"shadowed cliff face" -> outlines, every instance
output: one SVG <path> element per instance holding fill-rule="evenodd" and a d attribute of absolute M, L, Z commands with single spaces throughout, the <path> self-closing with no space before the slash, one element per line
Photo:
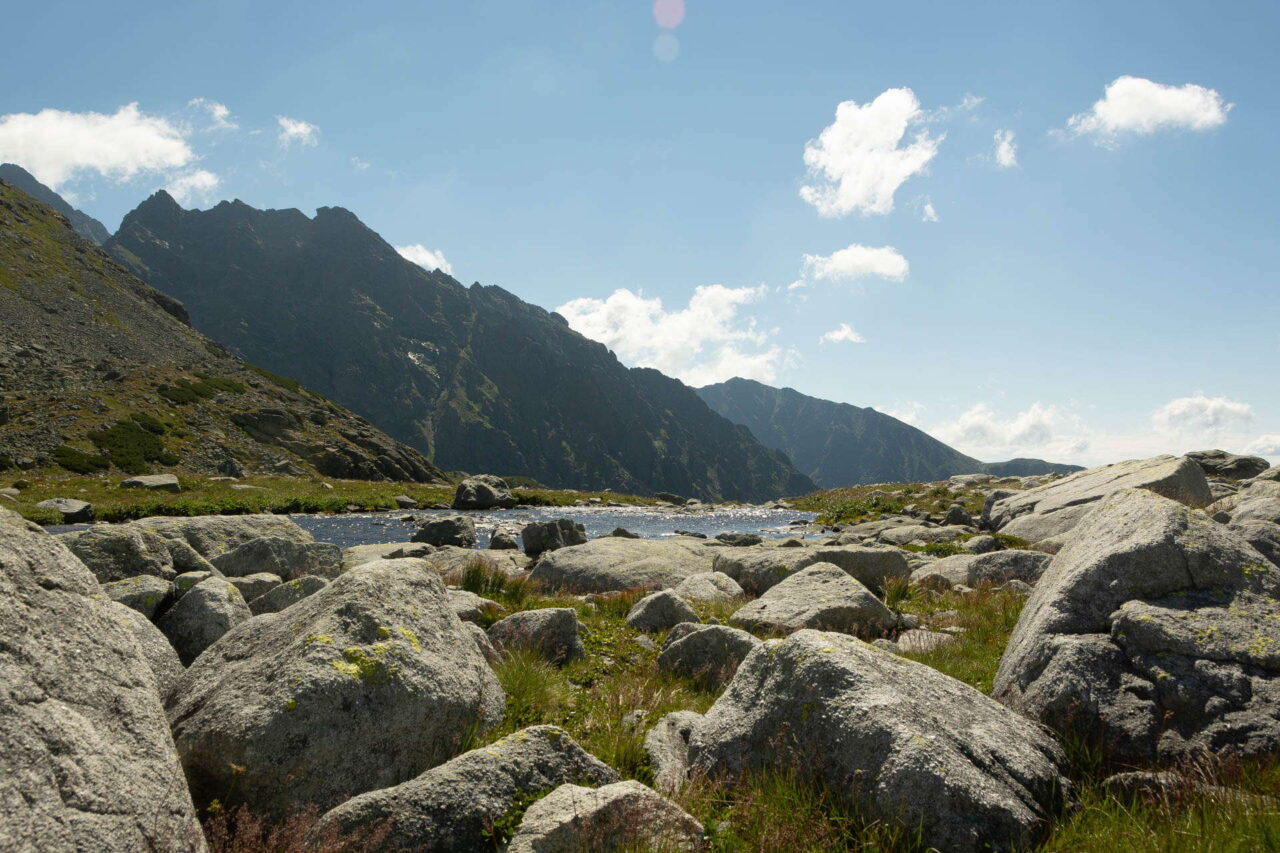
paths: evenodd
<path fill-rule="evenodd" d="M 1002 477 L 1082 470 L 1077 466 L 1049 463 L 1036 459 L 1019 459 L 996 463 L 985 463 L 965 455 L 912 426 L 875 410 L 810 397 L 788 388 L 781 389 L 738 378 L 699 389 L 697 393 L 713 409 L 733 422 L 746 426 L 764 445 L 785 452 L 798 468 L 823 488 L 882 482 L 924 482 L 941 480 L 962 473 L 990 473 Z"/>
<path fill-rule="evenodd" d="M 709 499 L 760 500 L 812 490 L 813 483 L 795 471 L 783 454 L 763 447 L 750 433 L 712 412 L 691 389 L 654 371 L 625 369 L 606 348 L 570 330 L 564 320 L 497 287 L 465 287 L 443 272 L 429 272 L 409 262 L 347 210 L 322 207 L 312 219 L 296 210 L 259 211 L 236 200 L 205 211 L 185 211 L 161 191 L 128 215 L 107 249 L 151 285 L 184 301 L 196 326 L 249 360 L 298 380 L 359 413 L 395 437 L 425 452 L 443 469 L 527 474 L 550 486 L 637 492 L 671 491 Z"/>
<path fill-rule="evenodd" d="M 182 303 L 147 286 L 73 229 L 65 216 L 10 185 L 0 181 L 0 467 L 61 464 L 85 472 L 110 469 L 133 474 L 173 466 L 210 474 L 225 471 L 307 473 L 358 479 L 440 480 L 444 477 L 422 454 L 396 441 L 342 407 L 292 381 L 258 371 L 188 325 Z"/>

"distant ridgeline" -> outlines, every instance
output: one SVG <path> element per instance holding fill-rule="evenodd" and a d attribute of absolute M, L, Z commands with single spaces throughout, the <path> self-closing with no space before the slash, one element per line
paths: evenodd
<path fill-rule="evenodd" d="M 1016 459 L 1005 462 L 985 463 L 965 455 L 912 426 L 872 408 L 862 408 L 807 396 L 789 388 L 775 388 L 754 381 L 737 378 L 701 388 L 697 392 L 710 407 L 735 423 L 745 426 L 766 446 L 785 452 L 798 469 L 824 488 L 879 482 L 930 482 L 965 473 L 989 473 L 1002 476 L 1023 476 L 1053 472 L 1064 473 L 1081 470 L 1080 466 L 1051 463 L 1036 459 Z"/>
<path fill-rule="evenodd" d="M 436 481 L 444 477 L 421 453 L 394 440 L 342 407 L 293 382 L 247 364 L 188 325 L 182 303 L 144 284 L 74 229 L 70 217 L 0 179 L 0 470 L 58 465 L 75 472 L 143 473 L 171 466 L 208 474 L 238 472 L 314 474 L 337 478 Z"/>
<path fill-rule="evenodd" d="M 391 435 L 417 448 L 443 469 L 521 473 L 549 486 L 647 493 L 663 490 L 706 499 L 762 500 L 812 491 L 815 484 L 795 469 L 784 453 L 763 446 L 748 430 L 713 412 L 691 388 L 654 370 L 624 368 L 607 348 L 571 330 L 563 319 L 494 286 L 465 286 L 440 271 L 429 272 L 408 261 L 346 209 L 321 207 L 313 219 L 296 210 L 257 210 L 239 201 L 224 202 L 207 211 L 187 211 L 161 191 L 130 213 L 105 248 L 150 285 L 185 302 L 193 325 L 253 363 L 295 379 L 369 419 Z"/>

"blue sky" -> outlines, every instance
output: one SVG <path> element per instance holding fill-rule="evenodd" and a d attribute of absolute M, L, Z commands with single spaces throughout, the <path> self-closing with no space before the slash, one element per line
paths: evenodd
<path fill-rule="evenodd" d="M 1085 463 L 1216 445 L 1280 459 L 1280 298 L 1275 269 L 1280 6 L 1272 3 L 1017 3 L 517 2 L 463 3 L 29 4 L 9 12 L 8 83 L 0 92 L 0 159 L 20 161 L 111 228 L 149 192 L 167 185 L 190 207 L 235 197 L 260 207 L 346 206 L 398 247 L 421 247 L 415 257 L 568 314 L 576 327 L 608 343 L 627 364 L 652 364 L 696 384 L 740 373 L 821 397 L 891 410 L 982 459 L 1029 455 Z M 1014 146 L 997 157 L 997 132 Z"/>

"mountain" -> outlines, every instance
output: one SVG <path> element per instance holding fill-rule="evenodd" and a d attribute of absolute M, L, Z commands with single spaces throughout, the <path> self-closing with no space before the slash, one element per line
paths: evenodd
<path fill-rule="evenodd" d="M 54 191 L 37 180 L 34 176 L 16 164 L 5 163 L 0 165 L 0 180 L 23 191 L 37 200 L 53 208 L 67 218 L 74 230 L 97 246 L 103 245 L 110 236 L 108 229 L 100 222 L 72 206 Z"/>
<path fill-rule="evenodd" d="M 147 286 L 72 228 L 69 218 L 13 186 L 0 181 L 0 468 L 59 466 L 82 473 L 112 469 L 133 474 L 173 466 L 200 473 L 250 472 L 316 474 L 338 478 L 437 481 L 444 476 L 418 452 L 397 442 L 343 408 L 291 381 L 249 365 L 183 322 L 187 314 L 178 301 Z"/>
<path fill-rule="evenodd" d="M 195 326 L 248 360 L 298 380 L 364 416 L 395 437 L 419 449 L 444 469 L 528 475 L 549 486 L 648 493 L 663 490 L 709 499 L 764 500 L 814 489 L 782 453 L 763 447 L 749 432 L 716 414 L 688 387 L 653 370 L 624 368 L 607 348 L 572 331 L 564 320 L 495 286 L 465 286 L 440 271 L 429 272 L 408 261 L 346 209 L 324 206 L 311 218 L 296 210 L 258 210 L 239 201 L 224 202 L 207 211 L 185 210 L 161 191 L 127 215 L 107 250 L 151 285 L 185 302 Z"/>
<path fill-rule="evenodd" d="M 798 468 L 823 488 L 882 482 L 925 482 L 945 479 L 955 474 L 980 473 L 1014 476 L 1081 470 L 1079 466 L 1063 465 L 1032 459 L 1018 459 L 1000 463 L 985 463 L 963 454 L 914 427 L 879 411 L 810 397 L 789 388 L 776 388 L 749 380 L 738 378 L 701 388 L 697 392 L 710 407 L 732 421 L 747 427 L 764 445 L 785 452 Z"/>

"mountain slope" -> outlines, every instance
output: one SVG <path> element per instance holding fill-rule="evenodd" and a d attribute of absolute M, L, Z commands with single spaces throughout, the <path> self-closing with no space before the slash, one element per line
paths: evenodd
<path fill-rule="evenodd" d="M 796 472 L 784 455 L 763 447 L 749 432 L 714 413 L 687 386 L 653 371 L 628 370 L 604 347 L 572 331 L 564 320 L 497 287 L 463 286 L 448 275 L 413 265 L 344 208 L 320 208 L 313 219 L 296 210 L 257 210 L 241 202 L 224 202 L 207 211 L 186 211 L 161 191 L 128 215 L 107 249 L 152 285 L 184 301 L 195 325 L 254 363 L 296 378 L 356 411 L 445 468 L 527 475 L 552 486 L 637 492 L 672 491 L 708 499 L 760 500 L 812 490 L 813 483 Z"/>
<path fill-rule="evenodd" d="M 398 443 L 344 409 L 286 379 L 253 368 L 184 323 L 185 311 L 177 300 L 153 290 L 72 229 L 69 219 L 18 189 L 0 181 L 0 468 L 60 466 L 84 473 L 110 468 L 133 474 L 173 466 L 197 472 L 318 473 L 330 477 L 432 481 L 444 478 L 419 452 Z"/>
<path fill-rule="evenodd" d="M 789 388 L 775 388 L 754 381 L 737 378 L 698 389 L 698 394 L 715 410 L 736 423 L 746 426 L 765 445 L 785 452 L 795 465 L 823 488 L 882 482 L 920 482 L 941 480 L 960 473 L 990 473 L 1007 476 L 1080 470 L 1078 466 L 1058 465 L 1028 458 L 1002 463 L 985 463 L 963 454 L 914 427 L 879 411 L 809 397 Z"/>
<path fill-rule="evenodd" d="M 5 163 L 0 165 L 0 180 L 22 191 L 66 216 L 75 231 L 98 246 L 103 245 L 111 234 L 102 223 L 79 210 L 73 207 L 54 191 L 37 180 L 34 176 L 16 164 Z"/>

